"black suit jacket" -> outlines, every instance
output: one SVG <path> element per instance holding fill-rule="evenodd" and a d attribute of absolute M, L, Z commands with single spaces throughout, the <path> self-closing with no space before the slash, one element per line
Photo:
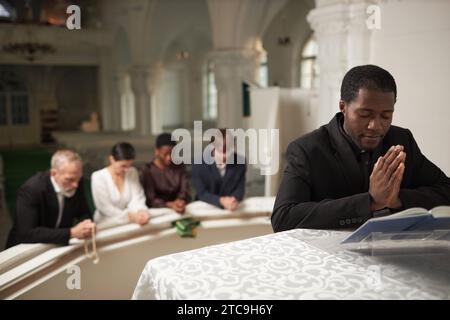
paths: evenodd
<path fill-rule="evenodd" d="M 339 131 L 339 124 L 342 114 L 338 113 L 330 123 L 290 143 L 288 147 L 286 156 L 287 164 L 276 199 L 271 219 L 274 231 L 282 231 L 296 228 L 313 228 L 324 229 L 355 228 L 374 216 L 370 208 L 370 197 L 367 186 L 363 182 L 363 177 L 358 165 L 355 153 L 346 139 Z M 403 145 L 406 153 L 405 168 L 399 196 L 405 209 L 413 207 L 422 207 L 430 209 L 436 206 L 450 204 L 450 179 L 436 166 L 427 159 L 421 152 L 410 131 L 396 126 L 391 126 L 382 143 L 381 155 L 385 154 L 392 145 Z"/>
<path fill-rule="evenodd" d="M 215 163 L 209 164 L 204 163 L 200 164 L 194 164 L 192 167 L 192 182 L 197 194 L 196 199 L 221 207 L 220 201 L 220 197 L 225 196 L 234 196 L 239 202 L 244 198 L 245 188 L 245 183 L 246 165 L 244 159 L 240 158 L 235 154 L 234 157 L 235 160 L 233 164 L 227 164 L 224 177 L 222 178 L 218 169 Z"/>
<path fill-rule="evenodd" d="M 63 212 L 59 228 L 55 228 L 58 216 L 59 207 L 56 193 L 51 182 L 49 172 L 39 172 L 33 176 L 22 185 L 18 191 L 17 197 L 15 221 L 7 242 L 7 248 L 20 243 L 50 243 L 67 245 L 70 239 L 70 228 L 78 221 L 92 218 L 92 213 L 89 208 L 84 194 L 83 180 L 80 180 L 78 189 L 73 197 L 69 198 L 65 198 Z"/>

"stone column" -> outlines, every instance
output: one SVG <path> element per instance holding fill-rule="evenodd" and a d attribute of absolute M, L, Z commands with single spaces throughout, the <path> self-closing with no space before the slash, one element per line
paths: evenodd
<path fill-rule="evenodd" d="M 111 116 L 112 125 L 114 131 L 123 131 L 124 129 L 122 125 L 122 108 L 121 101 L 125 88 L 125 81 L 126 73 L 123 71 L 116 71 L 112 74 L 111 81 L 111 97 L 110 95 L 111 108 L 110 112 L 115 114 Z"/>
<path fill-rule="evenodd" d="M 148 79 L 149 79 L 149 70 L 147 66 L 134 66 L 130 69 L 131 87 L 134 94 L 135 104 L 135 134 L 142 136 L 151 135 L 152 131 L 152 125 L 151 98 Z"/>
<path fill-rule="evenodd" d="M 133 66 L 130 70 L 131 87 L 134 94 L 135 102 L 135 106 L 136 126 L 135 130 L 137 134 L 142 136 L 156 134 L 162 132 L 161 124 L 156 106 L 156 93 L 161 82 L 162 69 L 161 65 L 158 64 L 152 67 L 146 66 Z"/>
<path fill-rule="evenodd" d="M 216 51 L 211 54 L 211 58 L 214 63 L 214 70 L 215 80 L 218 92 L 218 127 L 241 128 L 244 126 L 242 91 L 242 82 L 256 83 L 261 51 L 250 49 L 243 49 L 241 50 L 224 50 Z"/>
<path fill-rule="evenodd" d="M 157 135 L 163 132 L 162 124 L 162 120 L 159 112 L 160 108 L 162 108 L 165 106 L 159 106 L 157 102 L 157 94 L 160 89 L 161 84 L 162 80 L 163 70 L 162 64 L 158 63 L 154 65 L 149 69 L 148 78 L 148 89 L 150 94 L 151 112 L 151 117 L 152 121 L 151 124 L 151 132 L 153 135 Z"/>
<path fill-rule="evenodd" d="M 369 29 L 366 22 L 369 17 L 366 9 L 371 5 L 373 5 L 373 1 L 363 1 L 351 4 L 349 7 L 349 15 L 348 34 L 347 67 L 350 68 L 359 65 L 370 63 L 371 57 L 370 55 L 372 34 L 374 30 Z"/>
<path fill-rule="evenodd" d="M 347 68 L 347 38 L 348 8 L 348 4 L 336 4 L 328 6 L 316 8 L 308 14 L 307 19 L 315 33 L 319 48 L 318 59 L 320 70 L 319 101 L 318 126 L 328 123 L 334 114 L 339 110 L 338 106 L 340 95 L 340 87 L 343 76 Z"/>
<path fill-rule="evenodd" d="M 102 130 L 107 131 L 113 131 L 121 128 L 116 125 L 118 124 L 115 118 L 116 118 L 118 113 L 114 101 L 114 77 L 111 73 L 110 69 L 111 61 L 110 55 L 108 49 L 102 48 L 100 51 L 100 62 L 98 70 L 98 81 L 99 95 L 101 120 Z M 119 115 L 120 118 L 120 112 Z"/>
<path fill-rule="evenodd" d="M 320 6 L 309 13 L 307 19 L 315 33 L 319 48 L 318 61 L 320 68 L 319 105 L 320 107 L 317 125 L 322 125 L 328 123 L 335 113 L 339 110 L 338 105 L 340 97 L 340 88 L 343 77 L 350 67 L 357 65 L 369 63 L 370 57 L 370 41 L 371 31 L 367 29 L 365 21 L 367 20 L 366 9 L 371 3 L 367 1 L 361 1 L 350 4 L 344 3 L 338 3 L 331 1 L 322 1 Z"/>

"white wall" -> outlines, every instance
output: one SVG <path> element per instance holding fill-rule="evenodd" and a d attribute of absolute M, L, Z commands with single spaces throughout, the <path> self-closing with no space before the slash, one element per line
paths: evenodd
<path fill-rule="evenodd" d="M 422 151 L 428 158 L 442 169 L 446 174 L 450 176 L 450 104 L 450 0 L 411 0 L 407 1 L 395 1 L 381 2 L 381 29 L 373 32 L 371 62 L 385 68 L 391 72 L 396 80 L 398 91 L 398 98 L 393 124 L 409 128 L 412 132 Z"/>
<path fill-rule="evenodd" d="M 311 28 L 306 20 L 306 16 L 309 10 L 313 8 L 313 3 L 309 1 L 290 0 L 280 12 L 275 17 L 267 29 L 263 38 L 263 48 L 267 51 L 269 62 L 269 86 L 277 85 L 281 87 L 299 87 L 299 54 L 304 44 L 312 32 Z M 279 46 L 277 42 L 279 36 L 289 36 L 292 42 L 289 46 Z"/>
<path fill-rule="evenodd" d="M 316 127 L 318 112 L 318 104 L 316 92 L 297 88 L 293 89 L 281 89 L 277 87 L 272 87 L 260 89 L 254 88 L 250 90 L 251 100 L 251 115 L 247 120 L 248 128 L 259 129 L 277 129 L 279 133 L 278 151 L 274 144 L 272 152 L 278 152 L 278 161 L 273 160 L 271 170 L 276 170 L 276 164 L 278 164 L 278 171 L 266 177 L 266 185 L 265 196 L 275 196 L 278 191 L 284 169 L 286 164 L 285 159 L 285 153 L 290 142 L 307 133 L 313 131 Z M 258 140 L 258 145 L 249 146 L 249 152 L 252 152 L 254 157 L 257 158 L 260 146 Z"/>

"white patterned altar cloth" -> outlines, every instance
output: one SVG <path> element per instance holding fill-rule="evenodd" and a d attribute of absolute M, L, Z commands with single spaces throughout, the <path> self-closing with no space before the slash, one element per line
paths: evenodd
<path fill-rule="evenodd" d="M 206 247 L 156 258 L 148 261 L 141 275 L 134 292 L 132 299 L 322 299 L 450 299 L 450 255 L 446 254 L 379 256 L 366 255 L 345 250 L 338 244 L 349 232 L 298 229 L 239 241 Z"/>

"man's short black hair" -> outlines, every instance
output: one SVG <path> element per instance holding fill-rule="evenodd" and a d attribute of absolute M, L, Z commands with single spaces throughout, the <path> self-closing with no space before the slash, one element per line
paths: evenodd
<path fill-rule="evenodd" d="M 172 141 L 171 138 L 171 134 L 169 133 L 163 133 L 159 135 L 156 140 L 156 148 L 158 149 L 164 146 L 174 146 L 176 145 L 176 141 Z"/>
<path fill-rule="evenodd" d="M 363 65 L 361 66 L 357 66 L 349 70 L 344 77 L 341 86 L 341 98 L 344 102 L 349 103 L 357 98 L 359 90 L 360 88 L 371 90 L 379 90 L 383 92 L 393 92 L 396 100 L 397 94 L 397 89 L 395 81 L 393 77 L 389 72 L 382 68 L 374 65 Z"/>

